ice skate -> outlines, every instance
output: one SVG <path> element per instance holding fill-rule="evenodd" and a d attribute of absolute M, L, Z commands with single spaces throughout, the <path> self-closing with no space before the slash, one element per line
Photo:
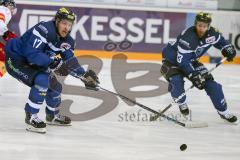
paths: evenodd
<path fill-rule="evenodd" d="M 236 116 L 230 113 L 223 114 L 219 112 L 218 113 L 223 120 L 224 118 L 224 121 L 228 122 L 228 123 L 237 125 L 239 122 Z"/>
<path fill-rule="evenodd" d="M 187 104 L 185 103 L 180 105 L 179 104 L 179 109 L 182 115 L 183 114 L 185 116 L 189 115 L 189 109 Z"/>
<path fill-rule="evenodd" d="M 25 122 L 27 125 L 26 130 L 32 132 L 41 133 L 45 134 L 43 133 L 46 133 L 46 125 L 42 120 L 38 118 L 37 114 L 33 114 L 33 115 L 30 113 L 26 112 L 26 115 Z"/>
<path fill-rule="evenodd" d="M 69 117 L 58 114 L 54 115 L 47 114 L 46 117 L 46 122 L 48 125 L 52 125 L 65 126 L 71 126 L 71 119 Z"/>

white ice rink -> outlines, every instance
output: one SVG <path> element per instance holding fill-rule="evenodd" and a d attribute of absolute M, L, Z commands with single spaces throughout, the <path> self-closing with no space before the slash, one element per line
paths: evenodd
<path fill-rule="evenodd" d="M 189 105 L 192 111 L 192 119 L 208 122 L 209 127 L 205 128 L 191 129 L 184 128 L 167 121 L 149 122 L 142 122 L 136 121 L 132 122 L 126 121 L 120 121 L 119 114 L 127 112 L 132 113 L 138 112 L 140 108 L 137 106 L 132 107 L 128 105 L 120 99 L 117 108 L 110 112 L 96 119 L 88 121 L 74 121 L 71 127 L 65 127 L 47 126 L 47 134 L 42 134 L 32 133 L 25 130 L 24 117 L 25 119 L 24 107 L 28 94 L 29 88 L 24 86 L 8 75 L 0 79 L 0 160 L 214 160 L 240 160 L 240 125 L 228 125 L 220 119 L 211 103 L 210 99 L 206 96 L 204 92 L 193 89 L 187 94 Z M 222 84 L 230 110 L 240 118 L 240 100 L 240 65 L 224 65 L 215 70 L 213 74 L 216 80 Z M 62 95 L 62 99 L 70 98 L 74 100 L 71 109 L 72 112 L 77 113 L 85 112 L 91 110 L 101 102 L 91 98 L 80 96 L 76 96 Z M 161 109 L 170 103 L 171 99 L 168 93 L 163 96 L 148 98 L 138 98 L 137 101 L 155 109 Z M 110 76 L 110 60 L 105 60 L 103 68 L 100 74 L 101 86 L 113 91 L 113 88 Z M 179 114 L 178 108 L 175 106 L 167 111 L 167 114 Z M 180 145 L 185 143 L 189 147 L 184 152 L 179 149 Z M 82 85 L 82 83 L 69 77 L 68 81 L 77 84 Z M 40 117 L 44 119 L 44 106 L 41 110 Z M 141 113 L 149 113 L 142 110 Z M 206 65 L 209 68 L 213 65 Z M 186 83 L 187 87 L 191 83 Z"/>

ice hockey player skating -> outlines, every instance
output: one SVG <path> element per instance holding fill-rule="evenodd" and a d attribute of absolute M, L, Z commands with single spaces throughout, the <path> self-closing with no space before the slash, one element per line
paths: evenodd
<path fill-rule="evenodd" d="M 184 77 L 186 77 L 192 82 L 194 86 L 201 90 L 205 90 L 207 94 L 210 98 L 220 117 L 227 121 L 231 123 L 237 123 L 237 117 L 232 114 L 229 110 L 226 102 L 224 96 L 221 84 L 216 82 L 211 74 L 208 74 L 208 71 L 203 64 L 197 60 L 212 46 L 220 50 L 223 56 L 227 58 L 227 61 L 233 61 L 233 59 L 236 55 L 236 51 L 233 46 L 227 41 L 224 38 L 216 29 L 210 26 L 212 19 L 210 14 L 201 12 L 196 15 L 195 22 L 194 26 L 188 28 L 181 33 L 177 38 L 176 42 L 169 42 L 167 46 L 163 50 L 163 64 L 161 68 L 161 72 L 164 76 L 169 82 L 169 90 L 173 99 L 177 99 L 181 94 L 185 92 L 184 87 Z M 189 115 L 189 110 L 186 101 L 186 95 L 177 102 L 181 113 L 185 115 Z"/>
<path fill-rule="evenodd" d="M 7 26 L 9 22 L 10 21 L 13 14 L 15 14 L 16 10 L 16 5 L 14 1 L 15 0 L 0 0 L 0 34 L 5 42 L 0 42 L 0 77 L 2 77 L 4 75 L 5 71 L 5 67 L 4 63 L 5 59 L 5 54 L 4 50 L 5 44 L 3 44 L 9 40 L 9 39 L 17 37 L 16 36 L 13 32 L 9 31 L 9 30 Z"/>
<path fill-rule="evenodd" d="M 94 71 L 90 70 L 86 71 L 81 67 L 73 53 L 75 41 L 69 36 L 74 20 L 75 22 L 75 14 L 70 10 L 66 8 L 60 8 L 56 14 L 54 20 L 39 23 L 30 29 L 20 37 L 9 40 L 5 47 L 6 57 L 6 69 L 9 74 L 31 88 L 27 102 L 25 105 L 25 111 L 26 115 L 25 122 L 27 126 L 26 130 L 35 132 L 44 133 L 46 132 L 46 124 L 37 115 L 45 99 L 47 105 L 45 110 L 46 112 L 46 123 L 54 125 L 71 125 L 71 120 L 69 117 L 59 114 L 59 106 L 61 102 L 61 95 L 62 87 L 52 72 L 57 71 L 63 75 L 71 74 L 73 76 L 81 79 L 87 88 L 95 89 L 98 83 L 98 78 Z M 61 58 L 55 56 L 59 54 Z"/>

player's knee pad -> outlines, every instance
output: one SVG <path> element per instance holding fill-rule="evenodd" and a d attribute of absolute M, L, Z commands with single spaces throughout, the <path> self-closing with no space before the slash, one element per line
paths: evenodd
<path fill-rule="evenodd" d="M 184 93 L 184 83 L 183 76 L 179 75 L 177 75 L 170 77 L 169 81 L 170 79 L 169 87 L 171 94 L 174 99 L 178 98 L 180 95 Z M 186 98 L 186 96 L 183 96 L 178 102 L 182 103 L 185 102 Z"/>
<path fill-rule="evenodd" d="M 48 91 L 49 79 L 48 81 L 49 77 L 49 74 L 42 72 L 43 73 L 39 73 L 35 78 L 34 80 L 34 84 L 33 88 L 34 87 L 37 89 L 40 96 L 45 97 L 46 95 L 47 89 Z"/>
<path fill-rule="evenodd" d="M 48 88 L 49 82 L 49 74 L 44 72 L 42 72 L 37 75 L 36 76 L 34 80 L 34 85 L 36 85 L 46 88 Z"/>
<path fill-rule="evenodd" d="M 174 90 L 172 89 L 176 89 L 183 88 L 184 87 L 184 83 L 183 76 L 179 75 L 175 75 L 169 78 L 169 83 L 170 87 L 169 88 L 170 90 L 168 91 Z"/>
<path fill-rule="evenodd" d="M 207 80 L 205 85 L 205 89 L 207 94 L 210 95 L 214 93 L 219 93 L 219 94 L 223 92 L 222 89 L 222 85 L 213 80 Z"/>
<path fill-rule="evenodd" d="M 171 84 L 178 85 L 180 85 L 181 83 L 181 86 L 184 82 L 183 77 L 182 75 L 175 75 L 169 78 Z"/>

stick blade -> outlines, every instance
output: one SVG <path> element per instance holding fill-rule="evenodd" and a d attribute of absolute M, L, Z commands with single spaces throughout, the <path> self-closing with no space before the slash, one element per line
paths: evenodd
<path fill-rule="evenodd" d="M 186 128 L 203 128 L 208 127 L 208 123 L 204 122 L 186 122 L 185 125 Z"/>

